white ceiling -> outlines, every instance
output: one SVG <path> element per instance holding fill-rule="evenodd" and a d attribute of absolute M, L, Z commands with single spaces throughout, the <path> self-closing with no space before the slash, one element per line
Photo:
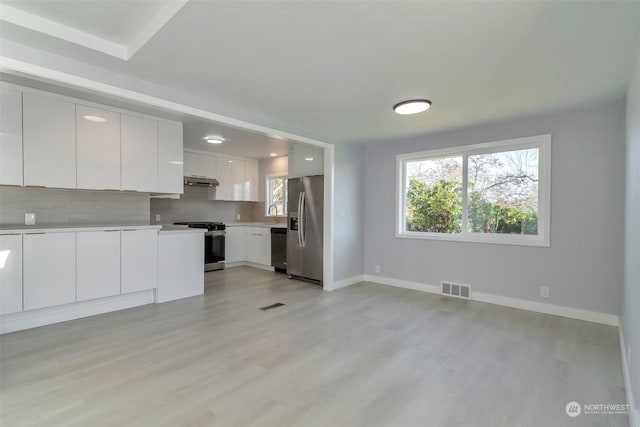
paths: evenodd
<path fill-rule="evenodd" d="M 84 62 L 133 78 L 163 86 L 241 111 L 241 119 L 331 142 L 368 142 L 437 131 L 623 97 L 639 44 L 640 2 L 369 2 L 191 1 L 168 18 L 166 22 L 128 61 L 12 23 L 3 23 L 0 33 L 2 38 Z M 116 40 L 114 33 L 128 38 L 115 10 L 129 3 L 135 11 L 138 2 L 99 2 L 104 21 L 89 24 L 96 14 L 89 3 L 51 1 L 56 7 L 23 6 L 28 2 L 11 2 L 12 6 L 80 30 Z M 432 110 L 415 116 L 397 116 L 390 111 L 393 103 L 418 96 L 433 100 Z"/>

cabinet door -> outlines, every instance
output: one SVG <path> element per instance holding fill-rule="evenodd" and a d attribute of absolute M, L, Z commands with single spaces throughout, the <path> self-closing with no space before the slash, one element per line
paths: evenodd
<path fill-rule="evenodd" d="M 76 302 L 76 233 L 62 233 L 25 234 L 23 238 L 24 310 L 28 310 Z"/>
<path fill-rule="evenodd" d="M 121 175 L 122 189 L 144 192 L 158 192 L 158 144 L 157 121 L 140 117 L 122 114 L 121 119 Z"/>
<path fill-rule="evenodd" d="M 246 227 L 245 238 L 245 257 L 246 261 L 250 262 L 257 263 L 259 259 L 259 235 L 255 231 L 255 227 Z"/>
<path fill-rule="evenodd" d="M 194 153 L 188 152 L 183 152 L 184 172 L 184 176 L 198 177 L 199 167 L 199 155 Z"/>
<path fill-rule="evenodd" d="M 23 146 L 22 123 L 22 93 L 13 89 L 0 88 L 0 184 L 5 185 L 23 185 Z"/>
<path fill-rule="evenodd" d="M 120 231 L 100 231 L 96 232 L 77 232 L 77 301 L 96 299 L 120 294 Z"/>
<path fill-rule="evenodd" d="M 238 262 L 246 260 L 245 251 L 245 227 L 243 226 L 226 227 L 225 246 L 225 262 L 228 263 Z"/>
<path fill-rule="evenodd" d="M 231 178 L 232 189 L 231 200 L 238 201 L 245 200 L 245 162 L 240 160 L 232 160 L 230 164 Z"/>
<path fill-rule="evenodd" d="M 183 177 L 183 128 L 182 123 L 169 123 L 160 121 L 158 124 L 158 157 L 159 161 L 158 170 L 158 191 L 162 193 L 169 193 L 180 194 L 184 193 Z"/>
<path fill-rule="evenodd" d="M 232 200 L 232 189 L 233 187 L 231 183 L 231 167 L 232 161 L 226 158 L 218 157 L 216 159 L 216 174 L 215 178 L 219 181 L 219 186 L 216 187 L 216 200 Z"/>
<path fill-rule="evenodd" d="M 158 230 L 124 230 L 121 234 L 121 294 L 156 288 L 157 284 L 158 256 Z"/>
<path fill-rule="evenodd" d="M 22 311 L 23 286 L 22 235 L 0 235 L 0 314 L 7 314 Z"/>
<path fill-rule="evenodd" d="M 244 200 L 249 201 L 253 201 L 258 202 L 259 169 L 258 161 L 245 161 L 245 191 Z"/>
<path fill-rule="evenodd" d="M 264 265 L 271 266 L 271 238 L 270 229 L 267 228 L 268 234 L 264 234 L 260 236 L 259 249 L 259 258 L 258 263 Z"/>
<path fill-rule="evenodd" d="M 76 145 L 75 104 L 57 99 L 28 93 L 23 93 L 23 100 L 24 186 L 42 186 L 60 188 L 76 188 Z"/>
<path fill-rule="evenodd" d="M 76 105 L 77 155 L 77 188 L 86 189 L 106 189 L 117 190 L 121 189 L 120 174 L 120 113 L 81 105 Z"/>

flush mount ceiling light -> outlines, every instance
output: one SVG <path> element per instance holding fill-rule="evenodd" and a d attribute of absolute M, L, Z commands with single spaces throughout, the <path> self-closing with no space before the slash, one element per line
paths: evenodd
<path fill-rule="evenodd" d="M 270 153 L 270 156 L 273 157 L 274 157 L 278 155 L 275 153 Z"/>
<path fill-rule="evenodd" d="M 87 115 L 83 116 L 84 119 L 95 122 L 105 122 L 107 121 L 106 118 L 100 117 L 101 116 L 90 115 Z"/>
<path fill-rule="evenodd" d="M 393 106 L 394 112 L 401 115 L 407 115 L 416 114 L 428 110 L 432 105 L 431 101 L 424 99 L 413 99 L 400 102 Z"/>
<path fill-rule="evenodd" d="M 225 140 L 223 137 L 219 136 L 208 136 L 203 139 L 207 140 L 205 141 L 211 144 L 222 144 Z"/>

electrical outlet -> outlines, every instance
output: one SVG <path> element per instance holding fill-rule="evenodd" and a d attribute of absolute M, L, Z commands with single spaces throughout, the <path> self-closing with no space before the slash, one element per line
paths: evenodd
<path fill-rule="evenodd" d="M 541 286 L 540 289 L 540 297 L 545 298 L 549 298 L 550 290 L 550 288 L 546 286 Z"/>
<path fill-rule="evenodd" d="M 241 215 L 238 213 L 236 216 L 236 220 L 240 221 L 239 220 L 241 219 Z"/>
<path fill-rule="evenodd" d="M 155 220 L 156 222 L 160 222 L 161 220 L 161 216 L 160 214 L 156 214 L 155 216 Z"/>
<path fill-rule="evenodd" d="M 36 222 L 35 213 L 25 213 L 25 225 L 35 225 Z"/>
<path fill-rule="evenodd" d="M 375 273 L 380 273 L 381 271 L 381 266 L 379 265 L 375 265 L 374 270 L 375 268 Z"/>

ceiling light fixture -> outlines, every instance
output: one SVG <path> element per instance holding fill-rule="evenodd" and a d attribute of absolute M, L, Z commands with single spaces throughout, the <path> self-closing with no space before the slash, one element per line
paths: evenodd
<path fill-rule="evenodd" d="M 431 101 L 424 99 L 413 99 L 409 100 L 403 101 L 394 105 L 393 108 L 394 112 L 401 115 L 407 115 L 416 114 L 427 110 L 431 107 L 432 103 Z"/>
<path fill-rule="evenodd" d="M 278 155 L 275 153 L 270 153 L 271 158 L 272 157 L 276 157 Z"/>
<path fill-rule="evenodd" d="M 90 115 L 87 115 L 83 116 L 84 119 L 95 122 L 105 122 L 107 121 L 106 118 L 100 117 L 101 116 Z"/>
<path fill-rule="evenodd" d="M 181 161 L 169 161 L 170 164 L 178 165 L 182 165 L 184 163 Z"/>
<path fill-rule="evenodd" d="M 208 136 L 204 138 L 208 143 L 213 144 L 222 144 L 225 140 L 223 137 L 219 136 Z"/>

